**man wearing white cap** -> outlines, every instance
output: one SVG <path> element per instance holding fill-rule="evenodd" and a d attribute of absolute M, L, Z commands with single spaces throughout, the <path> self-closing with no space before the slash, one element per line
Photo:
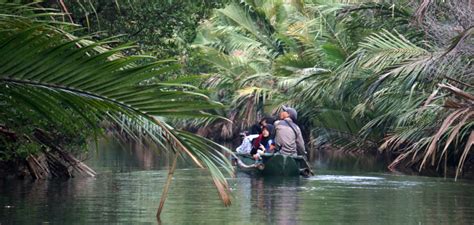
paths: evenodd
<path fill-rule="evenodd" d="M 282 106 L 282 110 L 279 115 L 280 120 L 276 121 L 274 126 L 276 131 L 275 141 L 278 147 L 281 154 L 288 155 L 306 155 L 305 147 L 300 128 L 294 122 L 297 118 L 297 113 L 295 109 L 290 107 Z"/>

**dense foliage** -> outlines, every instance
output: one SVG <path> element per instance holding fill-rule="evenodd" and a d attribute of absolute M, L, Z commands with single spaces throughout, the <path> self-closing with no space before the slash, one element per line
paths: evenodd
<path fill-rule="evenodd" d="M 158 1 L 154 0 L 139 0 L 117 1 L 106 0 L 92 1 L 88 0 L 68 1 L 62 1 L 51 0 L 40 3 L 45 7 L 55 8 L 70 16 L 63 16 L 62 21 L 73 22 L 81 25 L 86 28 L 79 32 L 101 39 L 113 37 L 124 42 L 131 42 L 137 44 L 136 48 L 125 51 L 126 54 L 133 54 L 137 53 L 151 55 L 161 59 L 174 58 L 182 65 L 181 72 L 194 73 L 196 69 L 204 66 L 199 57 L 199 53 L 190 48 L 190 44 L 196 36 L 196 28 L 201 20 L 208 17 L 212 10 L 223 5 L 227 0 L 196 1 L 186 0 L 177 1 L 173 0 Z"/>
<path fill-rule="evenodd" d="M 363 149 L 367 151 L 388 151 L 398 156 L 390 167 L 409 166 L 444 168 L 456 164 L 458 175 L 474 143 L 473 96 L 472 91 L 474 80 L 472 67 L 474 22 L 470 1 L 424 1 L 420 4 L 414 1 L 402 1 L 390 3 L 384 1 L 356 3 L 343 3 L 346 1 L 235 1 L 215 11 L 214 16 L 200 26 L 195 44 L 206 52 L 205 60 L 213 64 L 216 70 L 202 85 L 215 91 L 214 98 L 229 105 L 226 115 L 237 122 L 235 127 L 227 123 L 219 125 L 223 136 L 231 137 L 236 131 L 254 123 L 265 114 L 270 114 L 283 102 L 297 107 L 301 115 L 299 123 L 309 128 L 314 141 L 319 143 L 328 141 L 334 145 L 348 149 Z"/>
<path fill-rule="evenodd" d="M 227 173 L 233 172 L 229 162 L 222 152 L 226 149 L 206 139 L 172 127 L 166 122 L 166 118 L 199 117 L 212 117 L 203 111 L 223 107 L 220 103 L 211 100 L 194 86 L 174 82 L 169 79 L 163 81 L 147 82 L 148 80 L 178 68 L 176 62 L 171 60 L 158 60 L 154 57 L 145 55 L 124 56 L 124 52 L 135 47 L 127 44 L 118 45 L 116 39 L 107 39 L 100 41 L 90 40 L 88 36 L 78 37 L 66 31 L 77 25 L 57 21 L 63 14 L 44 9 L 23 5 L 0 3 L 0 93 L 1 160 L 22 160 L 39 152 L 46 154 L 58 150 L 61 143 L 70 143 L 72 140 L 61 140 L 62 137 L 69 138 L 77 136 L 81 139 L 76 142 L 84 145 L 86 137 L 102 135 L 103 123 L 111 124 L 138 140 L 145 138 L 154 141 L 154 148 L 172 151 L 178 156 L 185 156 L 198 166 L 209 170 L 225 204 L 230 203 L 227 193 L 227 183 L 219 166 Z M 109 47 L 112 42 L 118 47 Z M 74 135 L 75 131 L 83 135 Z"/>
<path fill-rule="evenodd" d="M 264 116 L 274 114 L 282 103 L 292 105 L 300 112 L 298 123 L 305 129 L 314 144 L 329 143 L 341 149 L 371 151 L 386 151 L 396 155 L 390 168 L 402 167 L 447 169 L 456 165 L 457 175 L 461 173 L 474 142 L 473 47 L 474 20 L 470 1 L 391 1 L 283 0 L 261 1 L 257 0 L 225 1 L 87 1 L 51 1 L 42 2 L 39 6 L 57 8 L 62 14 L 45 9 L 4 5 L 1 20 L 1 85 L 0 139 L 3 149 L 0 159 L 22 158 L 38 152 L 44 144 L 35 140 L 34 133 L 39 129 L 49 131 L 59 145 L 66 143 L 80 148 L 88 137 L 103 133 L 99 123 L 106 121 L 124 129 L 132 136 L 149 135 L 164 149 L 171 143 L 187 143 L 177 145 L 194 159 L 200 155 L 205 157 L 195 163 L 217 161 L 199 149 L 215 145 L 197 137 L 171 128 L 164 119 L 190 115 L 201 118 L 174 124 L 198 127 L 201 134 L 230 139 L 239 131 L 248 127 Z M 207 113 L 217 114 L 230 120 L 216 120 Z M 138 44 L 133 47 L 122 45 L 123 41 Z M 147 53 L 153 57 L 136 56 L 137 53 Z M 83 29 L 71 25 L 65 23 L 80 23 Z M 188 84 L 199 84 L 205 92 Z M 155 59 L 176 58 L 177 62 Z M 214 101 L 224 102 L 225 109 Z M 71 33 L 85 35 L 79 39 Z M 202 94 L 209 93 L 214 102 Z M 90 37 L 105 41 L 93 42 Z M 181 70 L 176 70 L 176 64 L 182 65 Z M 210 165 L 217 174 L 217 167 Z"/>

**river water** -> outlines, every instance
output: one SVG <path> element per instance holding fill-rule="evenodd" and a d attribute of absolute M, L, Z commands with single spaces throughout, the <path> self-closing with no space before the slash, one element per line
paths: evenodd
<path fill-rule="evenodd" d="M 384 165 L 375 160 L 353 157 L 341 157 L 345 160 L 337 159 L 319 158 L 312 163 L 317 169 L 317 175 L 310 178 L 274 178 L 252 177 L 239 172 L 235 178 L 229 179 L 232 190 L 233 204 L 225 209 L 220 201 L 207 172 L 187 166 L 183 163 L 177 171 L 162 216 L 162 224 L 349 224 L 353 225 L 384 224 L 444 224 L 459 225 L 474 224 L 474 183 L 470 181 L 417 176 L 409 176 L 387 172 Z M 156 224 L 155 214 L 161 192 L 167 173 L 165 169 L 170 160 L 163 154 L 148 151 L 132 146 L 125 146 L 125 150 L 113 143 L 101 143 L 100 151 L 91 153 L 91 159 L 86 162 L 100 174 L 94 178 L 76 178 L 68 180 L 39 181 L 0 179 L 0 224 Z"/>

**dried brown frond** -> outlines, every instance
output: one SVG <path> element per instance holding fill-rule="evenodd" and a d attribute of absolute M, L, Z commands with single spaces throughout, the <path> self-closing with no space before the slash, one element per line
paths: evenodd
<path fill-rule="evenodd" d="M 474 131 L 471 131 L 471 132 L 465 147 L 463 151 L 463 153 L 460 159 L 458 164 L 455 178 L 457 179 L 458 176 L 461 172 L 462 174 L 462 169 L 464 165 L 464 163 L 470 150 L 472 150 L 472 146 L 474 143 Z"/>

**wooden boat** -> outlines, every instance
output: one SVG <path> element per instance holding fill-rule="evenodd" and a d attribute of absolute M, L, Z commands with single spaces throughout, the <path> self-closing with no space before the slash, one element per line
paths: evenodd
<path fill-rule="evenodd" d="M 261 163 L 255 163 L 255 161 L 250 154 L 246 154 L 236 153 L 237 157 L 237 168 L 239 169 L 237 170 L 265 176 L 296 176 L 300 175 L 305 176 L 309 176 L 313 172 L 306 165 L 307 165 L 303 156 L 289 156 L 276 153 L 266 153 L 260 156 L 262 157 Z"/>

